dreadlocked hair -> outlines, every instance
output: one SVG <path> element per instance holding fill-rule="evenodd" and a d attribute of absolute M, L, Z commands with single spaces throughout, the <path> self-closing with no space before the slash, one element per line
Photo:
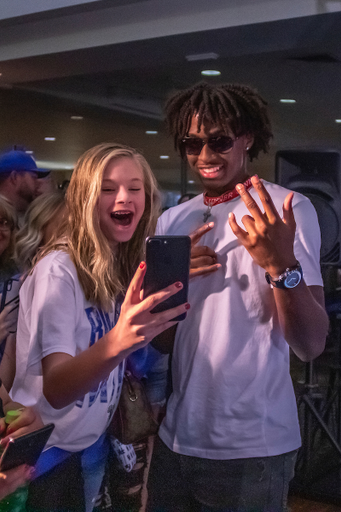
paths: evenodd
<path fill-rule="evenodd" d="M 260 151 L 267 153 L 269 149 L 269 142 L 273 135 L 267 109 L 267 103 L 256 90 L 241 84 L 231 84 L 211 85 L 205 82 L 200 82 L 191 88 L 177 92 L 167 100 L 165 107 L 166 119 L 169 132 L 174 138 L 174 145 L 184 159 L 185 156 L 181 149 L 181 140 L 188 135 L 193 116 L 196 115 L 198 119 L 197 128 L 198 134 L 203 123 L 207 121 L 215 125 L 221 126 L 226 133 L 231 129 L 236 137 L 245 134 L 253 134 L 254 142 L 248 153 L 250 160 L 257 157 Z"/>

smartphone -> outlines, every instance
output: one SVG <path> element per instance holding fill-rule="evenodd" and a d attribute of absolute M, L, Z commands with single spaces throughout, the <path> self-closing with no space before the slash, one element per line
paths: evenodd
<path fill-rule="evenodd" d="M 2 453 L 0 460 L 0 471 L 6 471 L 23 464 L 31 466 L 35 465 L 49 438 L 54 428 L 54 424 L 51 423 L 46 425 L 40 429 L 16 438 L 10 438 L 9 442 Z"/>
<path fill-rule="evenodd" d="M 1 292 L 0 311 L 1 313 L 6 306 L 12 306 L 8 314 L 7 318 L 11 323 L 9 330 L 10 333 L 15 333 L 17 328 L 18 313 L 19 305 L 19 291 L 21 284 L 20 279 L 20 275 L 16 275 L 9 279 L 4 282 Z"/>
<path fill-rule="evenodd" d="M 191 240 L 189 236 L 156 236 L 147 238 L 146 245 L 146 259 L 147 269 L 144 280 L 144 298 L 178 281 L 183 284 L 183 288 L 177 293 L 156 306 L 151 312 L 155 313 L 167 310 L 187 302 L 188 298 L 188 289 L 190 262 Z M 180 321 L 186 319 L 186 312 L 172 320 Z"/>

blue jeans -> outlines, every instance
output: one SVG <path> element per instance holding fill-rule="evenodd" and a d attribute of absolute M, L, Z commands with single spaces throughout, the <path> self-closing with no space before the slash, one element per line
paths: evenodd
<path fill-rule="evenodd" d="M 294 475 L 294 469 L 297 451 L 290 452 L 282 455 L 257 458 L 226 460 L 214 460 L 176 454 L 167 448 L 158 437 L 155 443 L 148 483 L 148 512 L 287 512 L 287 498 L 289 483 Z"/>

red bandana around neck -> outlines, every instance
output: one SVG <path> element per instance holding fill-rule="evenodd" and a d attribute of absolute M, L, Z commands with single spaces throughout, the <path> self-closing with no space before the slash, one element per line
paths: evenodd
<path fill-rule="evenodd" d="M 231 200 L 239 196 L 239 194 L 236 189 L 231 190 L 233 191 L 229 191 L 224 193 L 220 196 L 216 197 L 208 197 L 206 192 L 203 194 L 204 204 L 211 207 L 215 206 L 215 205 L 230 201 Z M 251 179 L 252 178 L 248 178 L 243 184 L 246 190 L 247 190 L 252 186 Z"/>
<path fill-rule="evenodd" d="M 205 224 L 211 215 L 211 210 L 213 206 L 229 201 L 239 196 L 239 194 L 236 189 L 231 190 L 233 191 L 226 192 L 220 196 L 216 197 L 208 197 L 206 191 L 203 195 L 204 204 L 209 207 L 207 209 L 203 214 L 203 220 Z M 247 191 L 252 185 L 250 176 L 243 184 Z"/>

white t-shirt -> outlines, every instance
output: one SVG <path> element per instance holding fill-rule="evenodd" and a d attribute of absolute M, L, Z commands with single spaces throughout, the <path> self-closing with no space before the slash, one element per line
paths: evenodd
<path fill-rule="evenodd" d="M 215 227 L 201 238 L 200 244 L 208 246 L 214 250 L 222 267 L 215 273 L 190 279 L 189 302 L 191 306 L 186 319 L 178 324 L 172 361 L 173 391 L 168 403 L 166 415 L 159 432 L 161 438 L 171 450 L 181 454 L 213 459 L 232 459 L 278 455 L 300 447 L 300 437 L 296 404 L 289 368 L 289 347 L 281 333 L 272 291 L 265 279 L 265 271 L 255 263 L 244 247 L 239 244 L 228 223 L 228 214 L 233 211 L 240 226 L 244 228 L 240 218 L 249 213 L 241 199 L 237 197 L 231 201 L 213 207 L 209 221 L 215 221 Z M 320 233 L 315 209 L 306 197 L 295 192 L 293 205 L 297 225 L 294 252 L 303 269 L 306 285 L 322 285 L 319 263 Z M 167 211 L 159 218 L 157 234 L 188 235 L 203 224 L 203 214 L 207 209 L 201 195 Z M 264 182 L 280 214 L 288 190 L 274 184 Z M 251 187 L 250 193 L 263 210 L 256 191 Z"/>
<path fill-rule="evenodd" d="M 43 395 L 42 388 L 42 359 L 52 353 L 60 352 L 75 356 L 87 349 L 96 342 L 115 325 L 118 314 L 113 303 L 113 310 L 108 314 L 87 301 L 78 280 L 76 269 L 68 254 L 61 251 L 55 251 L 43 258 L 34 269 L 33 274 L 27 277 L 20 291 L 20 306 L 17 336 L 16 363 L 16 375 L 11 393 L 13 399 L 25 405 L 35 405 L 40 413 L 44 423 L 55 423 L 55 428 L 49 440 L 47 447 L 55 446 L 73 452 L 83 450 L 97 441 L 108 425 L 116 408 L 121 390 L 124 367 L 124 362 L 113 370 L 108 377 L 86 395 L 70 405 L 59 410 L 53 409 Z"/>

